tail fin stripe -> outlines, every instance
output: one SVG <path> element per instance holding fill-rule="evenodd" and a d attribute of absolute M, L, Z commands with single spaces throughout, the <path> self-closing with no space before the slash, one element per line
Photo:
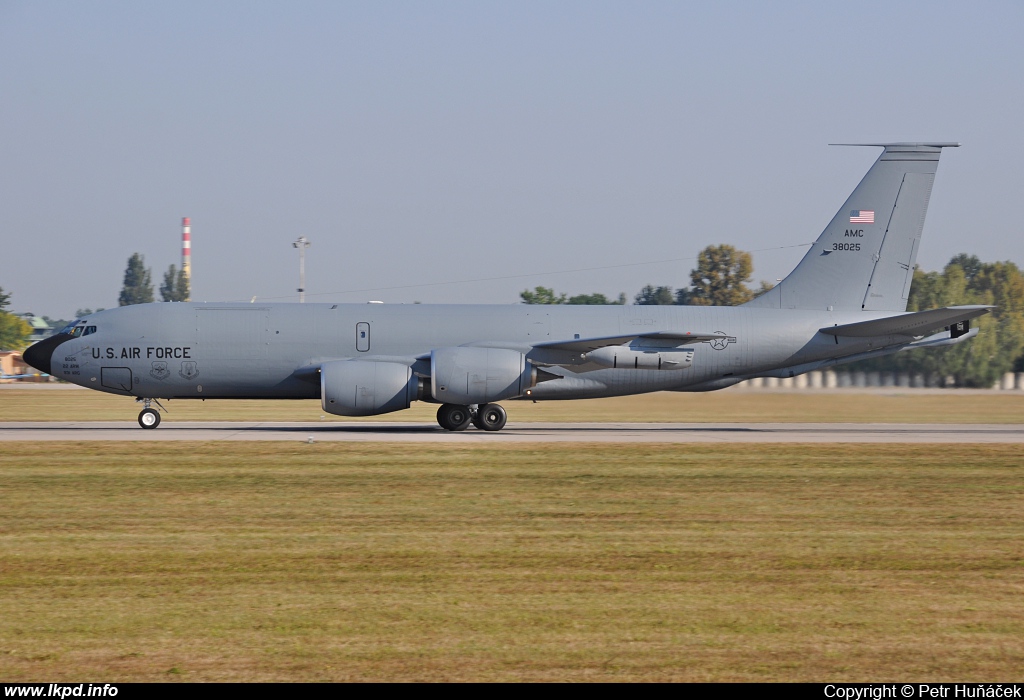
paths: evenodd
<path fill-rule="evenodd" d="M 906 174 L 901 181 L 899 189 L 888 219 L 885 232 L 877 250 L 873 257 L 874 263 L 869 281 L 862 300 L 861 309 L 866 307 L 873 283 L 875 279 L 875 275 L 878 269 L 878 265 L 882 257 L 882 253 L 892 220 L 899 202 L 899 197 L 906 181 Z"/>

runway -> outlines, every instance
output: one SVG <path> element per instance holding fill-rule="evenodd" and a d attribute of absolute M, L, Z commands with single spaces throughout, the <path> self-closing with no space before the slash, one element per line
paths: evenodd
<path fill-rule="evenodd" d="M 501 432 L 489 433 L 473 429 L 455 433 L 444 431 L 434 423 L 248 422 L 165 422 L 156 430 L 143 430 L 134 422 L 18 422 L 0 423 L 0 441 L 120 441 L 129 442 L 199 441 L 395 442 L 442 443 L 605 442 L 654 443 L 977 443 L 1024 443 L 1024 424 L 870 424 L 840 423 L 511 423 Z"/>

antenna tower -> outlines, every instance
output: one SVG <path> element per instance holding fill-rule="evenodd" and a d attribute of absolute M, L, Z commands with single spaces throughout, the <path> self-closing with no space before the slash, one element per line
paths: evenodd
<path fill-rule="evenodd" d="M 191 289 L 191 241 L 190 218 L 185 216 L 182 220 L 182 254 L 181 267 L 183 275 L 188 285 L 189 292 L 185 301 L 190 301 Z"/>

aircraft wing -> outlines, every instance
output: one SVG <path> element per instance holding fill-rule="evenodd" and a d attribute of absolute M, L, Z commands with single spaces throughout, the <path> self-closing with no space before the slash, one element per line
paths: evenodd
<path fill-rule="evenodd" d="M 995 306 L 977 305 L 947 307 L 854 323 L 821 328 L 820 332 L 836 336 L 855 337 L 868 337 L 894 335 L 904 335 L 913 337 L 922 336 L 934 331 L 989 313 Z"/>
<path fill-rule="evenodd" d="M 719 338 L 728 337 L 723 334 L 697 333 L 689 333 L 665 331 L 666 332 L 648 332 L 623 335 L 598 337 L 547 342 L 535 344 L 536 348 L 584 353 L 604 347 L 622 345 L 638 339 L 648 339 L 654 341 L 677 341 L 671 344 L 678 345 L 688 342 L 706 342 Z"/>

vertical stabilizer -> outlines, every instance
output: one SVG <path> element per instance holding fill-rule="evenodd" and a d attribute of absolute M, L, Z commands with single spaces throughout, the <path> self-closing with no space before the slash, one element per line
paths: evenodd
<path fill-rule="evenodd" d="M 772 290 L 750 302 L 746 306 L 799 309 L 905 311 L 931 189 L 942 148 L 959 146 L 955 143 L 895 143 L 891 144 L 842 144 L 883 146 L 883 152 L 793 272 Z"/>

